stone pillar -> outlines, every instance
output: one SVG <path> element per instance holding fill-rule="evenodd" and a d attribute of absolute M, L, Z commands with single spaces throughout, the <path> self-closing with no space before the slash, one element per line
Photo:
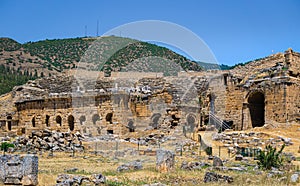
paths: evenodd
<path fill-rule="evenodd" d="M 162 150 L 160 149 L 156 151 L 156 169 L 160 172 L 168 172 L 174 168 L 175 162 L 175 156 L 173 152 L 166 150 Z"/>
<path fill-rule="evenodd" d="M 38 183 L 38 157 L 35 155 L 27 155 L 23 157 L 23 173 L 22 184 L 25 185 L 37 185 Z"/>

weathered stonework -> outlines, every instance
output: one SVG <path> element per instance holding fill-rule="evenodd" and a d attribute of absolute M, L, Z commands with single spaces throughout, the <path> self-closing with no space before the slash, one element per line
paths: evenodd
<path fill-rule="evenodd" d="M 23 156 L 15 155 L 1 155 L 0 158 L 0 179 L 4 184 L 17 185 L 21 184 L 22 185 L 37 185 L 38 183 L 38 157 L 34 155 L 27 155 Z"/>
<path fill-rule="evenodd" d="M 295 122 L 299 122 L 300 118 L 300 106 L 299 88 L 300 83 L 299 74 L 300 54 L 289 49 L 283 54 L 279 53 L 248 64 L 246 66 L 231 70 L 227 79 L 226 94 L 226 113 L 224 119 L 233 121 L 234 127 L 237 130 L 242 130 L 260 126 L 262 126 L 266 123 L 270 123 L 275 122 L 280 123 Z"/>
<path fill-rule="evenodd" d="M 89 76 L 81 72 L 85 76 L 79 77 L 69 76 L 53 77 L 30 81 L 25 85 L 17 87 L 10 93 L 0 97 L 1 112 L 0 117 L 0 125 L 1 135 L 29 134 L 34 130 L 49 129 L 63 132 L 78 131 L 83 134 L 94 136 L 108 134 L 116 134 L 121 135 L 139 130 L 158 129 L 168 134 L 177 126 L 183 128 L 184 135 L 205 129 L 206 124 L 215 124 L 227 128 L 232 128 L 236 130 L 242 130 L 261 126 L 265 124 L 295 122 L 300 122 L 300 96 L 299 92 L 300 64 L 300 54 L 289 49 L 284 53 L 275 54 L 252 62 L 229 71 L 221 71 L 215 70 L 196 73 L 180 73 L 176 76 L 163 77 L 154 73 L 144 73 L 145 77 L 137 77 L 142 73 L 132 73 L 129 79 L 126 74 L 115 74 L 111 77 L 104 77 L 102 73 L 96 80 L 84 80 Z"/>

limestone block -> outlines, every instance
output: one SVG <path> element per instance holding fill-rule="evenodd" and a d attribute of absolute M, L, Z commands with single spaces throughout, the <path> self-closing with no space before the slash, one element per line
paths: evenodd
<path fill-rule="evenodd" d="M 175 156 L 173 152 L 167 150 L 163 150 L 161 149 L 156 151 L 156 169 L 160 172 L 167 172 L 171 171 L 174 167 L 175 163 Z"/>

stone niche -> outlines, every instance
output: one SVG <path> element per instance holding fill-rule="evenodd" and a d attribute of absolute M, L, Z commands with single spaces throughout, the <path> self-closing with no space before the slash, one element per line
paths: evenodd
<path fill-rule="evenodd" d="M 12 185 L 37 185 L 38 183 L 38 157 L 35 155 L 26 155 L 22 156 L 18 155 L 1 155 L 0 158 L 0 180 L 3 184 Z"/>

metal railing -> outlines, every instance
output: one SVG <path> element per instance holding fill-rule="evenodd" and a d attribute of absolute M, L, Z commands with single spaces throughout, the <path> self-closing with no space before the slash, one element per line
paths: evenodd
<path fill-rule="evenodd" d="M 224 121 L 219 118 L 214 113 L 210 112 L 209 115 L 209 123 L 210 125 L 214 125 L 217 129 L 221 129 L 222 131 L 228 129 L 232 128 Z"/>

